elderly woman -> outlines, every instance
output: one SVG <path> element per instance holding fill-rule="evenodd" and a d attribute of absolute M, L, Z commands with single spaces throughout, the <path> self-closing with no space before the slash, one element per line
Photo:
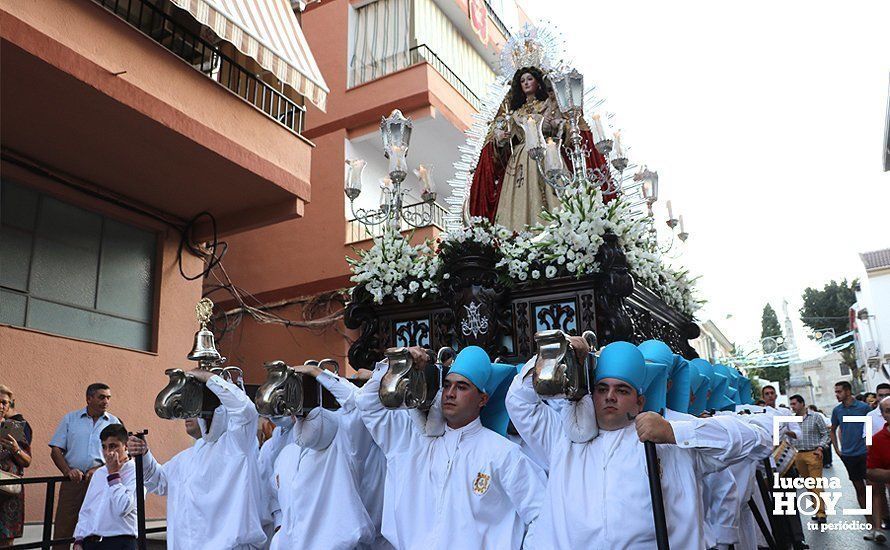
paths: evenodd
<path fill-rule="evenodd" d="M 29 466 L 31 462 L 30 450 L 31 430 L 27 423 L 21 415 L 14 413 L 14 397 L 12 391 L 6 386 L 0 384 L 0 423 L 5 427 L 14 427 L 13 433 L 18 433 L 20 437 L 15 437 L 6 431 L 4 436 L 0 440 L 0 470 L 22 477 L 25 468 Z M 0 547 L 10 547 L 13 539 L 22 536 L 24 520 L 24 487 L 20 489 L 17 494 L 13 494 L 0 487 Z"/>

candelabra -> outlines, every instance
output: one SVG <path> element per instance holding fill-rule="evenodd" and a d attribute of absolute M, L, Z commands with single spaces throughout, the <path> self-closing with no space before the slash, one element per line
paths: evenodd
<path fill-rule="evenodd" d="M 620 141 L 620 134 L 616 132 L 613 139 L 607 138 L 598 115 L 593 116 L 593 138 L 596 149 L 607 158 L 612 157 L 611 166 L 617 173 L 617 178 L 606 170 L 588 168 L 586 159 L 590 151 L 582 139 L 580 123 L 583 109 L 583 75 L 574 69 L 570 72 L 557 74 L 550 78 L 558 108 L 568 118 L 568 144 L 564 147 L 561 140 L 544 139 L 541 130 L 543 117 L 529 117 L 522 125 L 529 148 L 529 156 L 536 161 L 538 170 L 545 182 L 560 196 L 568 186 L 576 187 L 591 185 L 603 188 L 605 194 L 614 194 L 619 190 L 624 171 L 628 166 L 628 160 Z M 561 151 L 565 147 L 571 166 L 571 171 L 566 170 Z"/>
<path fill-rule="evenodd" d="M 381 186 L 381 200 L 379 208 L 374 209 L 356 208 L 354 202 L 362 191 L 362 176 L 366 161 L 359 159 L 345 161 L 348 168 L 344 191 L 350 202 L 350 208 L 355 220 L 368 227 L 383 225 L 386 231 L 399 231 L 403 222 L 410 227 L 417 228 L 427 226 L 432 222 L 433 212 L 431 208 L 421 212 L 417 212 L 406 209 L 403 204 L 405 195 L 409 190 L 402 186 L 408 174 L 407 156 L 413 125 L 411 120 L 407 118 L 398 110 L 394 110 L 389 117 L 381 119 L 381 133 L 385 158 L 389 160 L 388 175 Z M 423 185 L 421 196 L 423 203 L 430 205 L 435 202 L 437 196 L 432 178 L 432 167 L 421 164 L 414 172 Z"/>

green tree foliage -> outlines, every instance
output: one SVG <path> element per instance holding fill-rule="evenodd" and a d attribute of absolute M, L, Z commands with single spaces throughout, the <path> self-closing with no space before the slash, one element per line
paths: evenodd
<path fill-rule="evenodd" d="M 857 284 L 857 280 L 849 281 L 844 279 L 839 282 L 832 280 L 823 286 L 821 290 L 809 287 L 802 292 L 803 307 L 799 311 L 803 323 L 813 331 L 809 338 L 816 338 L 815 333 L 826 329 L 832 329 L 837 337 L 849 330 L 849 308 L 856 300 L 854 288 Z M 845 365 L 854 372 L 854 379 L 858 379 L 859 375 L 856 368 L 855 356 L 852 346 L 841 351 Z"/>
<path fill-rule="evenodd" d="M 753 368 L 749 370 L 750 373 L 764 379 L 779 382 L 779 391 L 784 393 L 789 379 L 789 365 L 765 368 Z M 763 309 L 761 325 L 761 339 L 769 337 L 775 338 L 783 335 L 782 329 L 775 311 L 768 302 Z M 762 341 L 763 352 L 769 354 L 787 350 L 783 342 L 773 347 L 772 344 L 766 345 Z M 759 391 L 755 394 L 759 397 Z"/>
<path fill-rule="evenodd" d="M 815 331 L 828 328 L 833 329 L 838 336 L 849 330 L 848 316 L 850 307 L 856 300 L 853 288 L 856 284 L 856 280 L 849 282 L 844 279 L 839 282 L 833 280 L 826 284 L 821 290 L 808 287 L 802 292 L 803 307 L 799 310 L 803 324 Z"/>
<path fill-rule="evenodd" d="M 761 325 L 761 339 L 772 337 L 781 336 L 783 333 L 776 312 L 768 302 L 763 309 Z M 772 349 L 764 346 L 764 353 L 773 353 L 777 351 L 782 351 L 785 349 L 783 345 L 779 345 L 779 349 Z"/>

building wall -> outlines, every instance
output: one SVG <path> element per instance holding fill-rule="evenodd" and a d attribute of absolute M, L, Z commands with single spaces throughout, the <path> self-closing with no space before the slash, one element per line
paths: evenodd
<path fill-rule="evenodd" d="M 152 352 L 138 351 L 49 334 L 25 328 L 0 325 L 0 349 L 2 353 L 2 382 L 15 392 L 17 409 L 33 426 L 32 466 L 26 470 L 28 476 L 60 475 L 50 459 L 49 442 L 61 417 L 69 411 L 85 406 L 85 387 L 100 380 L 112 387 L 111 412 L 120 418 L 131 431 L 149 429 L 148 439 L 155 455 L 163 462 L 191 444 L 191 440 L 185 433 L 182 423 L 162 420 L 153 411 L 154 398 L 167 382 L 164 370 L 172 367 L 187 368 L 191 364 L 185 357 L 192 345 L 196 324 L 193 306 L 201 298 L 201 281 L 187 281 L 180 276 L 177 264 L 179 232 L 151 219 L 77 192 L 60 184 L 43 179 L 10 166 L 3 165 L 4 176 L 22 184 L 32 186 L 59 199 L 144 228 L 157 231 L 159 246 L 156 276 L 154 335 L 155 346 Z M 37 486 L 26 489 L 26 521 L 41 521 L 43 516 L 43 492 Z M 164 516 L 164 499 L 150 497 L 148 517 Z M 199 273 L 203 264 L 196 258 L 184 255 L 183 266 L 188 273 Z"/>
<path fill-rule="evenodd" d="M 869 321 L 876 324 L 875 338 L 879 340 L 881 350 L 884 355 L 890 354 L 890 268 L 868 274 L 867 281 L 867 286 L 870 297 L 869 313 L 876 316 Z"/>
<path fill-rule="evenodd" d="M 890 269 L 869 272 L 862 281 L 862 292 L 858 294 L 858 309 L 867 309 L 869 316 L 867 320 L 857 320 L 858 336 L 857 343 L 866 349 L 857 349 L 859 364 L 863 363 L 868 352 L 873 349 L 879 349 L 883 359 L 875 363 L 874 359 L 871 360 L 872 366 L 866 368 L 865 381 L 867 391 L 874 391 L 877 384 L 890 381 Z"/>
<path fill-rule="evenodd" d="M 789 394 L 798 393 L 803 396 L 808 404 L 814 404 L 825 413 L 830 415 L 830 411 L 838 404 L 834 392 L 834 385 L 841 380 L 851 381 L 852 375 L 847 371 L 842 370 L 842 358 L 840 354 L 835 352 L 816 359 L 791 366 L 792 373 L 796 370 L 802 372 L 803 377 L 800 382 L 809 384 L 789 388 Z"/>

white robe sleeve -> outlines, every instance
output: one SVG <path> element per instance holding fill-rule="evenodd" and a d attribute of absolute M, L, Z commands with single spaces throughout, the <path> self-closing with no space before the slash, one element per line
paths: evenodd
<path fill-rule="evenodd" d="M 354 400 L 356 392 L 358 392 L 359 388 L 346 379 L 341 377 L 324 369 L 321 374 L 317 377 L 318 382 L 334 395 L 340 406 L 348 411 L 354 408 L 355 404 Z"/>
<path fill-rule="evenodd" d="M 389 410 L 384 407 L 379 398 L 379 391 L 381 379 L 388 369 L 388 363 L 380 362 L 376 366 L 372 376 L 366 383 L 356 397 L 356 403 L 361 413 L 361 418 L 373 439 L 388 458 L 396 451 L 407 449 L 416 435 L 414 424 L 405 410 Z"/>
<path fill-rule="evenodd" d="M 218 376 L 213 376 L 206 382 L 207 387 L 219 398 L 221 403 L 226 410 L 228 422 L 227 428 L 233 429 L 248 424 L 255 427 L 259 416 L 254 404 L 246 394 L 237 386 L 224 380 Z"/>
<path fill-rule="evenodd" d="M 706 508 L 707 522 L 716 543 L 721 544 L 739 544 L 739 530 L 738 511 L 740 506 L 739 497 L 739 491 L 734 477 L 730 469 L 726 468 L 703 476 L 702 483 L 707 486 L 709 499 L 704 504 Z"/>
<path fill-rule="evenodd" d="M 282 519 L 282 514 L 280 502 L 278 497 L 278 493 L 280 489 L 279 484 L 279 475 L 277 467 L 273 467 L 272 472 L 267 481 L 269 485 L 268 498 L 267 508 L 272 519 L 274 529 L 281 527 Z"/>
<path fill-rule="evenodd" d="M 162 496 L 167 494 L 167 473 L 168 468 L 158 463 L 149 450 L 143 457 L 143 463 L 144 485 L 147 491 Z"/>
<path fill-rule="evenodd" d="M 508 453 L 507 458 L 498 471 L 504 491 L 527 527 L 536 520 L 540 512 L 546 490 L 546 477 L 542 469 L 538 466 L 517 446 Z"/>
<path fill-rule="evenodd" d="M 697 464 L 699 471 L 707 473 L 720 470 L 731 464 L 747 458 L 753 453 L 758 453 L 765 447 L 771 447 L 771 441 L 766 433 L 730 416 L 720 416 L 710 418 L 685 421 L 671 421 L 677 447 L 696 450 Z"/>
<path fill-rule="evenodd" d="M 561 414 L 545 404 L 534 390 L 530 373 L 535 364 L 532 359 L 514 379 L 510 386 L 506 398 L 506 405 L 509 416 L 514 426 L 531 449 L 549 465 L 551 454 L 560 438 L 565 436 L 562 429 L 562 419 Z"/>
<path fill-rule="evenodd" d="M 345 442 L 349 450 L 351 457 L 356 465 L 363 464 L 365 459 L 371 451 L 374 442 L 368 430 L 363 421 L 361 411 L 358 410 L 356 400 L 363 391 L 364 387 L 360 388 L 356 386 L 351 382 L 328 371 L 324 371 L 318 378 L 319 382 L 334 395 L 341 407 L 340 414 L 340 428 L 346 435 Z"/>

